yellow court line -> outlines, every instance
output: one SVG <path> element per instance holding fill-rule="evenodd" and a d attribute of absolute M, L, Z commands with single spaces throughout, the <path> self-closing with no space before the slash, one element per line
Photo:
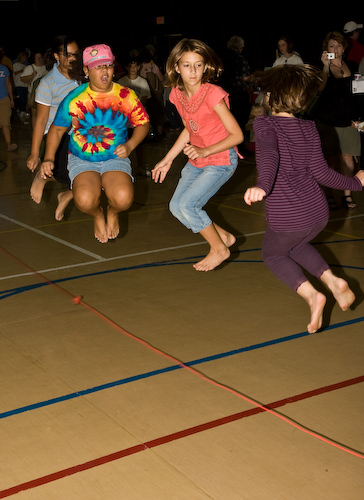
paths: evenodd
<path fill-rule="evenodd" d="M 348 234 L 335 231 L 332 231 L 325 228 L 323 231 L 326 232 L 339 236 L 341 236 L 347 238 L 357 239 L 359 240 L 364 238 L 362 237 L 351 235 Z"/>
<path fill-rule="evenodd" d="M 264 218 L 265 214 L 260 212 L 255 212 L 254 210 L 237 207 L 233 207 L 228 205 L 216 203 L 213 204 L 218 205 L 221 207 L 233 210 L 250 214 L 262 216 L 263 216 Z"/>

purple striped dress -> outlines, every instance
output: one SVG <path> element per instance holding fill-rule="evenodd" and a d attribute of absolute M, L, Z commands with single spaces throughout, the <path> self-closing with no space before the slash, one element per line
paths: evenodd
<path fill-rule="evenodd" d="M 325 194 L 320 186 L 341 190 L 361 191 L 362 185 L 358 178 L 344 176 L 329 167 L 322 153 L 320 138 L 314 122 L 293 117 L 271 116 L 258 116 L 254 122 L 254 129 L 256 136 L 257 163 L 258 177 L 256 185 L 267 193 L 265 204 L 267 222 L 274 231 L 299 231 L 310 227 L 319 222 L 328 221 L 329 211 Z"/>

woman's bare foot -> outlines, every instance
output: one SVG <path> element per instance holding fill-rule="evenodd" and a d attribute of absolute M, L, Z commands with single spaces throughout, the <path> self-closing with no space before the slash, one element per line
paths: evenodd
<path fill-rule="evenodd" d="M 69 203 L 73 198 L 73 194 L 71 190 L 67 190 L 67 191 L 60 192 L 57 196 L 58 204 L 55 213 L 55 218 L 57 221 L 61 221 L 63 219 L 65 210 Z"/>
<path fill-rule="evenodd" d="M 94 231 L 95 237 L 99 242 L 103 243 L 107 243 L 108 241 L 108 237 L 106 224 L 103 212 L 103 211 L 100 207 L 100 211 L 99 214 L 94 217 Z"/>
<path fill-rule="evenodd" d="M 326 302 L 326 296 L 319 292 L 313 287 L 309 281 L 306 281 L 300 285 L 297 290 L 297 293 L 306 301 L 310 308 L 311 314 L 310 322 L 307 326 L 308 333 L 314 333 L 318 331 L 322 326 L 323 316 L 323 312 Z"/>
<path fill-rule="evenodd" d="M 40 172 L 39 170 L 38 170 L 33 180 L 30 190 L 30 195 L 33 201 L 38 204 L 41 202 L 43 192 L 45 185 L 48 181 L 48 179 L 46 180 L 41 177 Z"/>
<path fill-rule="evenodd" d="M 210 250 L 206 257 L 199 262 L 192 266 L 198 271 L 210 271 L 214 269 L 218 266 L 224 261 L 230 257 L 230 250 L 226 247 L 222 247 L 221 251 Z"/>
<path fill-rule="evenodd" d="M 118 214 L 114 212 L 108 206 L 107 215 L 107 220 L 106 225 L 108 238 L 111 239 L 116 239 L 119 234 L 120 231 L 119 220 Z"/>

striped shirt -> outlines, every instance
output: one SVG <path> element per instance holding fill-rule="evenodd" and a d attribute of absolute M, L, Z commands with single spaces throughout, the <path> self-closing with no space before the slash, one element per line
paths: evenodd
<path fill-rule="evenodd" d="M 328 166 L 322 152 L 320 139 L 314 122 L 291 117 L 273 116 L 258 116 L 254 122 L 254 129 L 256 136 L 258 180 L 256 186 L 264 190 L 267 194 L 265 203 L 267 223 L 276 231 L 296 231 L 305 229 L 319 222 L 328 221 L 329 211 L 326 197 L 320 185 L 335 189 L 342 190 L 361 191 L 362 185 L 357 177 L 346 177 L 335 171 Z"/>
<path fill-rule="evenodd" d="M 50 107 L 49 114 L 45 130 L 45 134 L 47 133 L 54 119 L 59 105 L 64 98 L 72 90 L 78 87 L 78 82 L 67 78 L 58 69 L 59 63 L 55 63 L 52 70 L 42 78 L 36 90 L 35 102 Z"/>

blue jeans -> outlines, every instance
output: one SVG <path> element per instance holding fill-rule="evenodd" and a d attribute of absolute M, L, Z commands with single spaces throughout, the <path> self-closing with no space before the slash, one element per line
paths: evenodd
<path fill-rule="evenodd" d="M 182 170 L 180 179 L 169 205 L 171 213 L 184 225 L 195 233 L 198 233 L 213 223 L 206 211 L 202 209 L 215 193 L 231 178 L 235 171 L 238 163 L 238 156 L 234 149 L 229 150 L 231 165 L 208 166 L 200 168 L 194 167 L 189 161 Z"/>

